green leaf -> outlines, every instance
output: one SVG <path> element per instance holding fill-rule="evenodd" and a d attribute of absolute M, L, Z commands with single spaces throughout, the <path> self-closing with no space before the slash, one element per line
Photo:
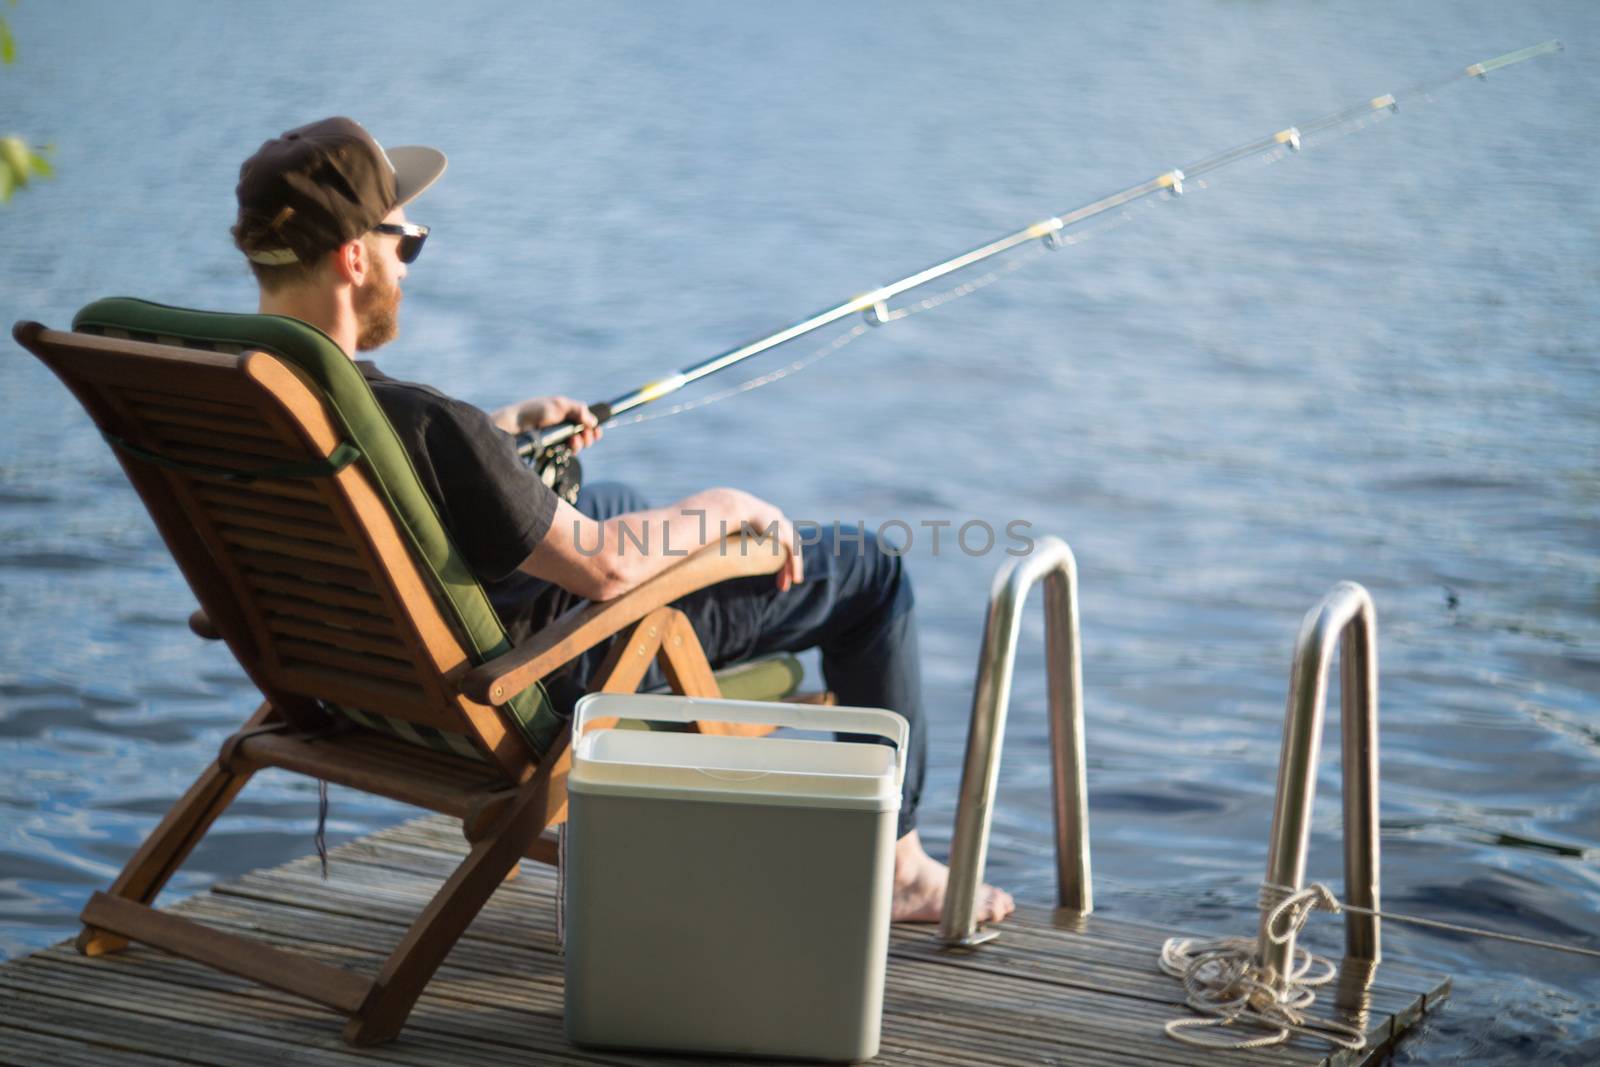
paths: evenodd
<path fill-rule="evenodd" d="M 9 174 L 16 186 L 26 185 L 31 168 L 30 153 L 25 143 L 19 137 L 7 137 L 0 140 L 0 169 Z"/>
<path fill-rule="evenodd" d="M 0 63 L 9 64 L 14 63 L 16 56 L 15 42 L 5 19 L 0 18 Z"/>
<path fill-rule="evenodd" d="M 42 178 L 49 178 L 54 176 L 53 166 L 43 154 L 33 152 L 29 152 L 29 159 L 33 173 Z"/>
<path fill-rule="evenodd" d="M 8 203 L 14 188 L 14 180 L 8 167 L 0 167 L 0 204 Z"/>

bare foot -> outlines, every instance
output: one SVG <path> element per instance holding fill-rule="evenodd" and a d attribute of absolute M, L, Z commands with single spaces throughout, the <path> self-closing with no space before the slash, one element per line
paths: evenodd
<path fill-rule="evenodd" d="M 918 833 L 914 830 L 896 843 L 896 850 L 891 920 L 895 922 L 937 922 L 941 920 L 949 874 L 948 867 L 929 856 L 923 848 Z M 1015 905 L 1009 893 L 984 883 L 978 888 L 976 918 L 980 922 L 999 922 L 1014 911 Z"/>

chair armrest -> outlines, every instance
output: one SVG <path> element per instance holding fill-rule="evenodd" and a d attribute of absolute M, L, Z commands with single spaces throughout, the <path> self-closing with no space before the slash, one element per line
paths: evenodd
<path fill-rule="evenodd" d="M 197 609 L 188 617 L 188 625 L 192 632 L 202 638 L 209 640 L 219 640 L 223 637 L 202 609 Z"/>
<path fill-rule="evenodd" d="M 625 593 L 611 599 L 573 609 L 524 644 L 498 656 L 462 675 L 461 692 L 476 702 L 501 705 L 529 685 L 658 608 L 702 588 L 735 578 L 775 573 L 785 561 L 785 551 L 775 551 L 771 541 L 741 533 L 705 547 Z"/>

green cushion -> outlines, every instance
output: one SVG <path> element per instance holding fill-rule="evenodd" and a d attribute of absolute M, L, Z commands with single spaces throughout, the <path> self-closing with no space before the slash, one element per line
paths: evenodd
<path fill-rule="evenodd" d="M 347 440 L 361 450 L 363 463 L 376 489 L 390 505 L 426 579 L 431 579 L 441 609 L 453 622 L 477 662 L 484 662 L 512 647 L 481 586 L 449 538 L 404 449 L 359 369 L 330 337 L 314 327 L 291 317 L 192 311 L 129 298 L 109 298 L 84 307 L 73 319 L 74 330 L 232 353 L 258 349 L 273 353 L 303 371 L 317 385 Z M 541 684 L 535 683 L 506 704 L 518 729 L 541 758 L 567 723 L 555 710 Z M 459 751 L 458 739 L 386 717 L 389 731 L 449 751 Z"/>
<path fill-rule="evenodd" d="M 781 700 L 797 690 L 803 678 L 803 667 L 793 655 L 782 654 L 734 665 L 715 672 L 723 698 L 732 700 L 771 701 Z"/>
<path fill-rule="evenodd" d="M 723 699 L 757 701 L 778 701 L 794 693 L 803 680 L 803 668 L 798 659 L 787 652 L 728 666 L 714 672 Z M 688 724 L 660 721 L 623 719 L 617 728 L 674 732 L 685 732 L 691 728 Z M 657 688 L 652 693 L 666 693 L 667 689 Z"/>

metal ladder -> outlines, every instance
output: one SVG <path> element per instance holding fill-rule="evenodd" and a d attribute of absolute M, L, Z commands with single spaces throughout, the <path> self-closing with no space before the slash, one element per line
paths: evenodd
<path fill-rule="evenodd" d="M 996 929 L 979 930 L 976 921 L 976 896 L 985 865 L 1002 744 L 1022 612 L 1028 591 L 1042 579 L 1046 584 L 1045 620 L 1059 905 L 1086 915 L 1092 908 L 1076 561 L 1069 546 L 1057 537 L 1043 537 L 1028 555 L 1011 559 L 998 573 L 992 586 L 974 692 L 972 713 L 950 854 L 950 872 L 940 931 L 944 943 L 972 947 L 997 937 Z"/>
<path fill-rule="evenodd" d="M 1045 630 L 1059 908 L 1084 916 L 1093 909 L 1088 820 L 1076 560 L 1066 542 L 1045 536 L 1028 556 L 1011 560 L 998 572 L 992 586 L 974 690 L 971 718 L 950 855 L 950 876 L 939 935 L 946 945 L 972 947 L 999 936 L 997 929 L 978 929 L 975 904 L 984 869 L 1021 616 L 1028 592 L 1040 581 L 1046 582 Z M 1303 883 L 1329 673 L 1337 644 L 1341 668 L 1345 880 L 1347 902 L 1376 911 L 1379 907 L 1378 774 L 1376 617 L 1370 595 L 1357 583 L 1340 582 L 1304 617 L 1294 649 L 1265 882 L 1297 891 Z M 1377 962 L 1380 958 L 1379 919 L 1346 911 L 1346 958 Z M 1284 983 L 1294 951 L 1293 937 L 1276 945 L 1265 935 L 1265 907 L 1257 946 L 1260 959 Z"/>

